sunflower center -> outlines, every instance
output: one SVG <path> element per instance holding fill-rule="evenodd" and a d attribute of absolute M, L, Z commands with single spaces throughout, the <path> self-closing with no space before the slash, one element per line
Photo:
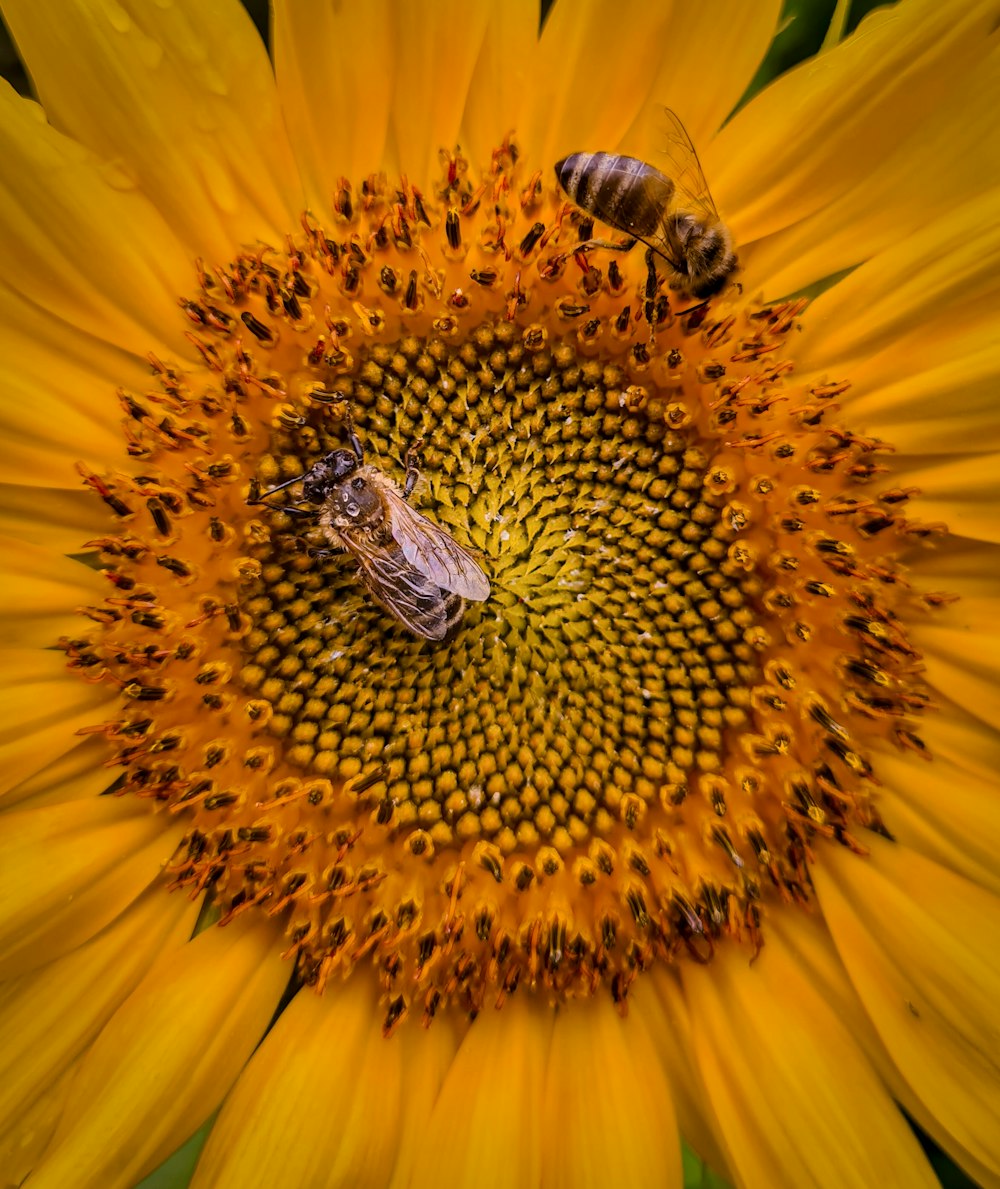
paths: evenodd
<path fill-rule="evenodd" d="M 298 530 L 290 515 L 277 513 L 259 550 L 260 576 L 243 603 L 254 624 L 245 641 L 255 652 L 241 679 L 274 707 L 271 728 L 289 741 L 285 758 L 302 769 L 364 785 L 384 824 L 394 823 L 412 848 L 426 836 L 438 848 L 486 837 L 506 855 L 548 840 L 561 854 L 610 829 L 633 797 L 650 804 L 682 796 L 688 772 L 720 769 L 724 728 L 744 723 L 750 685 L 760 677 L 753 648 L 744 641 L 758 580 L 726 554 L 736 532 L 722 517 L 726 498 L 713 487 L 706 455 L 690 429 L 674 432 L 619 366 L 580 358 L 570 342 L 547 343 L 540 327 L 481 324 L 461 346 L 413 338 L 365 352 L 354 377 L 339 380 L 335 391 L 371 457 L 401 479 L 404 459 L 419 440 L 425 479 L 410 499 L 479 555 L 493 583 L 488 603 L 469 605 L 459 630 L 443 643 L 423 641 L 372 600 L 349 557 L 327 558 L 319 530 Z M 317 417 L 307 454 L 294 458 L 296 474 L 342 443 Z M 267 469 L 283 470 L 302 428 L 275 431 Z"/>
<path fill-rule="evenodd" d="M 472 1012 L 526 982 L 564 999 L 607 985 L 618 1000 L 648 964 L 684 953 L 704 962 L 723 936 L 759 940 L 763 903 L 805 899 L 818 836 L 863 851 L 859 831 L 884 828 L 873 803 L 872 741 L 922 747 L 911 720 L 926 702 L 901 617 L 913 600 L 893 561 L 894 544 L 920 531 L 901 516 L 910 492 L 871 492 L 882 445 L 833 423 L 842 384 L 796 388 L 786 348 L 802 304 L 765 308 L 730 290 L 706 308 L 669 294 L 636 253 L 575 253 L 593 228 L 502 145 L 476 188 L 463 161 L 447 156 L 433 197 L 377 178 L 337 189 L 327 227 L 310 213 L 282 250 L 262 249 L 200 278 L 202 292 L 183 302 L 202 367 L 178 369 L 154 360 L 155 392 L 121 394 L 129 449 L 143 473 L 86 477 L 120 521 L 120 533 L 95 543 L 116 593 L 92 613 L 99 634 L 64 643 L 74 666 L 116 682 L 124 695 L 121 719 L 103 726 L 124 772 L 119 787 L 189 816 L 192 825 L 172 868 L 173 886 L 211 887 L 226 920 L 249 910 L 284 917 L 298 978 L 318 987 L 362 961 L 375 965 L 383 985 L 387 1031 L 415 1007 L 427 1018 L 448 1002 Z M 387 581 L 426 585 L 384 507 L 365 550 L 329 530 L 331 491 L 364 479 L 397 499 L 412 464 L 420 463 L 409 505 L 474 561 L 491 583 L 488 600 L 451 601 L 450 630 L 428 638 L 394 608 Z M 313 489 L 300 480 L 337 449 L 350 461 L 342 484 Z"/>

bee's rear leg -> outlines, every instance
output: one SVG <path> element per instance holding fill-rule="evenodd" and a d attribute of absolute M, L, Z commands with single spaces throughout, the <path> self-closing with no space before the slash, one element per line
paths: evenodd
<path fill-rule="evenodd" d="M 601 248 L 614 251 L 626 252 L 631 250 L 638 241 L 634 238 L 630 238 L 623 241 L 615 241 L 600 239 L 588 239 L 577 244 L 566 254 L 570 255 L 580 252 L 587 252 Z"/>
<path fill-rule="evenodd" d="M 564 261 L 574 256 L 585 255 L 593 250 L 602 249 L 619 252 L 627 252 L 635 246 L 637 239 L 632 238 L 619 242 L 601 239 L 589 239 L 578 243 L 568 250 L 561 253 L 557 259 Z"/>
<path fill-rule="evenodd" d="M 402 493 L 404 498 L 408 498 L 412 492 L 419 477 L 420 467 L 420 452 L 423 445 L 423 439 L 419 439 L 409 447 L 404 458 L 405 475 Z"/>

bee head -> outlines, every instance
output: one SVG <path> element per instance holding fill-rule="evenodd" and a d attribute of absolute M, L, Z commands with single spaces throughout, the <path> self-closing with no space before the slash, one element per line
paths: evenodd
<path fill-rule="evenodd" d="M 360 464 L 358 456 L 352 450 L 338 449 L 326 455 L 313 466 L 304 478 L 302 489 L 304 500 L 315 503 L 321 503 L 333 488 L 356 470 Z"/>

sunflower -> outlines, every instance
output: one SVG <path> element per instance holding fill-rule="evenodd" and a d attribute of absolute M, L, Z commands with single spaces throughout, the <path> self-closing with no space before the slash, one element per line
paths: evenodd
<path fill-rule="evenodd" d="M 239 6 L 67 0 L 58 9 L 10 0 L 4 10 L 43 106 L 3 92 L 4 530 L 7 540 L 0 990 L 0 1173 L 31 1188 L 133 1186 L 211 1119 L 194 1187 L 681 1185 L 681 1141 L 737 1186 L 936 1185 L 907 1116 L 982 1185 L 1000 1185 L 996 587 L 999 91 L 995 5 L 909 0 L 873 15 L 739 106 L 775 31 L 779 5 L 554 4 L 541 29 L 533 3 L 275 5 L 272 63 Z M 592 156 L 553 167 L 578 152 L 622 154 L 644 164 L 616 190 Z M 636 204 L 646 245 L 629 246 L 612 200 Z"/>

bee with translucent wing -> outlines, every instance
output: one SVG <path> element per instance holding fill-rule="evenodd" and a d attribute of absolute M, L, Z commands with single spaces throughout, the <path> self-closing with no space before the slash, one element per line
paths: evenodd
<path fill-rule="evenodd" d="M 337 449 L 319 460 L 305 473 L 261 493 L 253 488 L 247 502 L 298 514 L 315 516 L 330 546 L 347 551 L 358 564 L 360 576 L 375 600 L 414 634 L 432 640 L 442 640 L 463 617 L 466 601 L 484 601 L 490 596 L 490 582 L 474 557 L 445 531 L 406 503 L 418 474 L 408 455 L 406 478 L 402 489 L 377 467 L 364 463 L 360 442 L 352 435 L 353 450 Z M 271 496 L 301 481 L 303 501 L 317 507 L 314 513 L 297 505 L 276 505 L 265 503 Z"/>
<path fill-rule="evenodd" d="M 603 152 L 570 154 L 555 164 L 556 179 L 569 198 L 594 218 L 628 235 L 631 241 L 621 244 L 600 240 L 585 241 L 577 250 L 595 247 L 627 250 L 640 240 L 663 263 L 671 286 L 702 300 L 720 293 L 739 266 L 729 233 L 719 217 L 691 140 L 677 115 L 665 108 L 667 174 L 640 159 Z"/>

